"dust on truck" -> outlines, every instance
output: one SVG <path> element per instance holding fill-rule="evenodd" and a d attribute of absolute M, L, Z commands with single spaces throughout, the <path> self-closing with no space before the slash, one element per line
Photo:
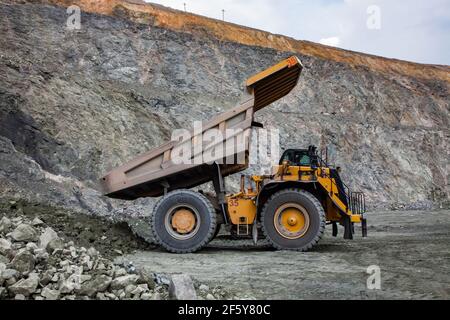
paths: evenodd
<path fill-rule="evenodd" d="M 224 180 L 228 176 L 243 171 L 249 167 L 250 136 L 254 127 L 262 127 L 254 121 L 255 113 L 290 93 L 297 84 L 303 68 L 299 59 L 293 56 L 250 78 L 246 82 L 242 100 L 236 107 L 203 124 L 201 130 L 193 130 L 188 138 L 171 141 L 113 170 L 100 180 L 105 195 L 115 199 L 133 200 L 143 197 L 161 197 L 156 204 L 150 219 L 150 227 L 154 237 L 160 246 L 173 253 L 190 253 L 200 250 L 216 237 L 221 225 L 227 225 L 224 229 L 231 233 L 233 238 L 252 237 L 255 242 L 264 237 L 275 249 L 286 250 L 306 251 L 314 247 L 322 238 L 326 225 L 332 225 L 334 237 L 338 235 L 338 224 L 344 226 L 344 239 L 353 239 L 355 223 L 361 223 L 364 238 L 367 234 L 364 193 L 351 192 L 340 178 L 339 170 L 328 165 L 327 160 L 320 156 L 314 146 L 304 149 L 291 149 L 285 151 L 279 163 L 274 165 L 272 174 L 259 176 L 241 176 L 241 187 L 238 193 L 226 194 Z M 210 194 L 189 190 L 211 181 L 216 193 Z M 209 142 L 202 138 L 211 131 L 223 133 L 221 141 Z M 194 160 L 208 157 L 208 163 Z M 180 155 L 192 161 L 179 161 Z M 216 152 L 220 146 L 224 152 Z"/>

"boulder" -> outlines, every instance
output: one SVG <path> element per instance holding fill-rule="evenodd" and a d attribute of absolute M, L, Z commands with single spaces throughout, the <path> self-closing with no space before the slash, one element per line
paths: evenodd
<path fill-rule="evenodd" d="M 41 296 L 45 298 L 47 300 L 57 300 L 59 299 L 61 294 L 60 291 L 56 290 L 53 290 L 48 287 L 44 287 L 41 292 Z"/>
<path fill-rule="evenodd" d="M 141 268 L 140 270 L 139 268 L 138 275 L 139 275 L 138 284 L 145 284 L 147 285 L 149 289 L 154 289 L 156 285 L 155 278 L 153 272 L 150 271 L 145 268 Z"/>
<path fill-rule="evenodd" d="M 109 277 L 104 275 L 99 275 L 88 281 L 82 284 L 80 289 L 77 293 L 81 295 L 85 295 L 91 297 L 95 297 L 97 293 L 107 291 L 109 286 L 110 286 L 112 280 L 113 279 Z"/>
<path fill-rule="evenodd" d="M 15 241 L 27 242 L 30 241 L 35 241 L 37 237 L 37 231 L 31 226 L 27 224 L 23 223 L 21 223 L 12 231 L 11 236 Z"/>
<path fill-rule="evenodd" d="M 44 222 L 40 219 L 37 217 L 33 219 L 32 224 L 34 226 L 39 226 L 44 224 Z"/>
<path fill-rule="evenodd" d="M 11 262 L 11 267 L 22 273 L 26 274 L 30 272 L 34 269 L 35 265 L 35 259 L 33 255 L 34 254 L 32 254 L 26 250 L 23 250 L 18 252 Z"/>
<path fill-rule="evenodd" d="M 205 292 L 209 291 L 209 287 L 207 285 L 203 284 L 202 283 L 199 287 L 199 290 Z"/>
<path fill-rule="evenodd" d="M 0 255 L 0 263 L 7 264 L 10 262 L 10 259 L 9 259 L 5 256 L 1 254 Z"/>
<path fill-rule="evenodd" d="M 142 299 L 140 300 L 151 300 L 152 298 L 152 294 L 150 293 L 143 293 L 140 298 Z"/>
<path fill-rule="evenodd" d="M 9 287 L 8 290 L 12 293 L 16 295 L 22 295 L 26 297 L 28 297 L 35 292 L 38 286 L 39 282 L 39 276 L 35 273 L 33 273 L 29 275 L 27 279 L 22 279 L 17 282 Z"/>
<path fill-rule="evenodd" d="M 136 288 L 129 293 L 134 296 L 140 296 L 141 294 L 149 291 L 147 284 L 141 284 L 137 286 L 136 287 Z"/>
<path fill-rule="evenodd" d="M 48 284 L 52 281 L 53 274 L 51 272 L 47 271 L 46 271 L 41 275 L 40 279 L 40 283 L 42 286 L 46 286 Z"/>
<path fill-rule="evenodd" d="M 40 236 L 39 239 L 39 247 L 44 249 L 48 249 L 47 248 L 50 242 L 56 239 L 60 239 L 59 238 L 58 234 L 51 228 L 49 227 L 48 226 Z"/>
<path fill-rule="evenodd" d="M 64 247 L 64 243 L 62 239 L 58 238 L 59 239 L 54 239 L 51 241 L 50 242 L 47 247 L 47 251 L 50 253 L 53 253 L 58 250 L 62 250 Z"/>
<path fill-rule="evenodd" d="M 31 252 L 35 252 L 33 251 L 35 250 L 39 247 L 33 242 L 29 242 L 26 244 L 26 248 Z"/>
<path fill-rule="evenodd" d="M 9 232 L 12 226 L 12 223 L 10 219 L 6 217 L 2 217 L 2 219 L 0 221 L 0 232 L 4 232 L 5 233 Z"/>
<path fill-rule="evenodd" d="M 196 300 L 197 297 L 193 282 L 190 276 L 183 274 L 173 275 L 170 282 L 169 289 L 169 295 L 172 299 L 181 300 Z"/>
<path fill-rule="evenodd" d="M 4 269 L 0 274 L 1 274 L 1 278 L 5 279 L 3 280 L 8 280 L 13 278 L 17 278 L 19 276 L 19 272 L 17 270 L 11 269 Z"/>
<path fill-rule="evenodd" d="M 69 294 L 77 290 L 80 290 L 81 286 L 80 275 L 76 274 L 72 274 L 68 279 L 61 282 L 60 288 L 60 292 L 64 294 Z"/>
<path fill-rule="evenodd" d="M 98 257 L 99 253 L 98 252 L 95 248 L 91 247 L 87 250 L 87 254 L 91 257 L 94 258 Z"/>
<path fill-rule="evenodd" d="M 2 238 L 0 238 L 0 254 L 6 256 L 10 253 L 12 248 L 11 246 L 11 242 L 6 239 Z"/>
<path fill-rule="evenodd" d="M 122 289 L 123 289 L 129 285 L 134 284 L 132 285 L 136 284 L 139 278 L 139 276 L 137 275 L 124 275 L 126 276 L 121 276 L 117 278 L 114 279 L 111 283 L 111 288 L 115 290 Z"/>

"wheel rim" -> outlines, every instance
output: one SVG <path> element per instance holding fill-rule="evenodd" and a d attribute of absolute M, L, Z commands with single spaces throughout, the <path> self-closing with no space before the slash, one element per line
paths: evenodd
<path fill-rule="evenodd" d="M 165 219 L 165 227 L 167 232 L 174 238 L 178 240 L 186 240 L 190 239 L 196 235 L 200 227 L 200 215 L 196 209 L 189 205 L 178 205 L 170 209 L 167 213 Z"/>
<path fill-rule="evenodd" d="M 287 239 L 297 239 L 303 237 L 308 230 L 310 223 L 310 219 L 308 213 L 304 207 L 298 204 L 294 203 L 287 203 L 276 210 L 274 217 L 274 224 L 275 228 L 279 235 Z"/>

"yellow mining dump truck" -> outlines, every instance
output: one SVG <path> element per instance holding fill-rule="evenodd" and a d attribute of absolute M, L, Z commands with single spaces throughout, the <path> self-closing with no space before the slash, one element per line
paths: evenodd
<path fill-rule="evenodd" d="M 200 250 L 216 236 L 221 225 L 235 237 L 253 237 L 254 241 L 264 237 L 277 249 L 286 250 L 306 251 L 314 247 L 322 237 L 327 223 L 333 226 L 333 235 L 337 236 L 338 224 L 344 227 L 344 238 L 353 239 L 354 223 L 361 223 L 363 236 L 367 234 L 366 221 L 363 216 L 365 209 L 364 193 L 350 191 L 341 180 L 338 169 L 330 167 L 313 145 L 306 149 L 292 149 L 285 151 L 279 163 L 274 166 L 272 174 L 261 176 L 241 176 L 241 191 L 234 194 L 226 194 L 223 178 L 249 168 L 249 155 L 251 128 L 261 125 L 253 121 L 255 113 L 288 94 L 297 85 L 303 66 L 295 55 L 246 80 L 243 100 L 238 106 L 203 124 L 201 130 L 193 130 L 187 138 L 175 139 L 109 172 L 101 181 L 104 194 L 111 198 L 133 200 L 142 197 L 161 197 L 156 204 L 150 219 L 150 227 L 157 242 L 169 252 L 178 253 L 190 253 Z M 212 181 L 215 191 L 214 195 L 188 190 Z M 223 133 L 218 141 L 206 141 L 202 138 L 212 131 Z M 209 155 L 208 161 L 195 161 L 205 155 Z M 224 152 L 210 152 L 214 147 L 216 151 L 219 146 Z"/>

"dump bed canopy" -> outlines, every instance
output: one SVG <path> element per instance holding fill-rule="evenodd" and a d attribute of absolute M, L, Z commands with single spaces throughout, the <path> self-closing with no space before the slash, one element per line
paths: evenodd
<path fill-rule="evenodd" d="M 188 139 L 181 139 L 177 141 L 172 141 L 141 156 L 111 171 L 101 179 L 101 184 L 104 194 L 110 197 L 127 200 L 132 200 L 142 197 L 155 197 L 163 195 L 165 190 L 168 191 L 195 187 L 212 180 L 214 172 L 210 164 L 214 162 L 220 163 L 220 168 L 223 176 L 234 174 L 248 168 L 249 143 L 254 113 L 285 96 L 296 86 L 303 67 L 299 59 L 293 56 L 246 80 L 244 97 L 238 106 L 218 116 L 209 122 L 204 123 L 200 132 L 193 131 Z M 206 142 L 201 139 L 213 130 L 223 133 L 222 139 L 213 143 Z M 186 150 L 193 151 L 189 157 L 192 161 L 179 164 L 175 157 L 185 155 Z M 217 150 L 218 146 L 223 149 L 223 153 L 211 150 Z M 207 163 L 193 159 L 208 159 Z M 195 148 L 201 144 L 200 150 Z M 228 146 L 234 146 L 231 150 Z M 232 131 L 228 129 L 236 129 Z"/>

